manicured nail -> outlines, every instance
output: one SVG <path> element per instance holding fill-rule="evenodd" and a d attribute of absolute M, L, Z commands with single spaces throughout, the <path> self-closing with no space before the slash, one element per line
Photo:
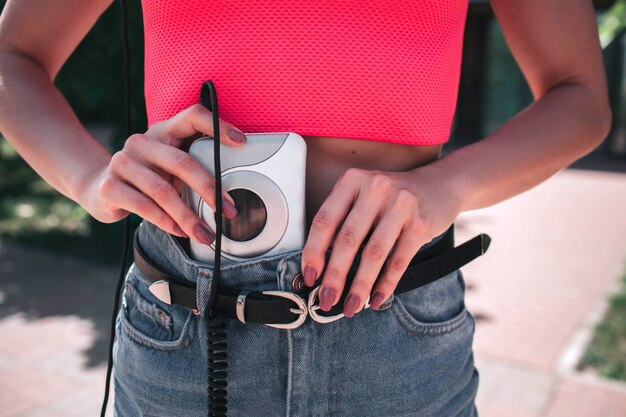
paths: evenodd
<path fill-rule="evenodd" d="M 307 265 L 305 268 L 303 276 L 304 276 L 304 280 L 306 285 L 310 287 L 313 286 L 317 277 L 317 273 L 316 269 L 312 267 Z"/>
<path fill-rule="evenodd" d="M 231 219 L 237 216 L 238 212 L 238 211 L 234 205 L 229 201 L 223 197 L 222 201 L 222 205 L 223 213 L 227 218 Z"/>
<path fill-rule="evenodd" d="M 188 238 L 188 236 L 176 223 L 174 226 L 174 231 L 180 236 Z"/>
<path fill-rule="evenodd" d="M 319 297 L 319 305 L 321 309 L 325 311 L 329 311 L 332 307 L 332 303 L 334 300 L 336 292 L 334 288 L 330 287 L 324 287 L 320 290 Z"/>
<path fill-rule="evenodd" d="M 215 236 L 207 228 L 200 224 L 197 224 L 194 228 L 194 233 L 197 239 L 198 240 L 203 243 L 207 245 L 210 245 L 215 240 Z"/>
<path fill-rule="evenodd" d="M 370 301 L 370 308 L 377 310 L 379 309 L 384 300 L 384 294 L 380 291 L 376 291 Z"/>
<path fill-rule="evenodd" d="M 350 293 L 347 297 L 344 303 L 344 305 L 343 314 L 347 317 L 352 317 L 355 313 L 359 305 L 360 301 L 359 297 L 354 294 Z"/>
<path fill-rule="evenodd" d="M 227 135 L 234 141 L 238 143 L 244 143 L 246 142 L 247 138 L 244 133 L 240 131 L 233 128 L 229 128 L 227 132 Z"/>

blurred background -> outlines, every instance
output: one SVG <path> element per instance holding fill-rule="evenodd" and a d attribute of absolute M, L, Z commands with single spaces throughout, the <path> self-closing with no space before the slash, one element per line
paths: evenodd
<path fill-rule="evenodd" d="M 467 286 L 467 306 L 477 319 L 474 347 L 480 378 L 478 406 L 481 417 L 626 416 L 626 0 L 595 1 L 613 112 L 612 131 L 600 147 L 535 188 L 489 208 L 463 213 L 457 221 L 457 245 L 483 231 L 494 239 L 487 255 L 463 268 Z M 83 209 L 57 192 L 37 176 L 0 135 L 0 393 L 0 417 L 37 416 L 81 416 L 98 414 L 103 391 L 111 316 L 121 250 L 121 223 L 106 226 L 92 219 Z M 529 88 L 508 49 L 487 1 L 471 1 L 466 28 L 462 74 L 452 139 L 444 146 L 444 153 L 482 139 L 533 101 Z M 102 16 L 59 73 L 55 83 L 89 131 L 110 150 L 118 149 L 125 139 L 123 120 L 123 94 L 120 10 L 116 2 Z M 133 133 L 147 130 L 143 95 L 143 28 L 140 2 L 130 2 L 130 24 Z M 133 216 L 133 227 L 140 220 Z"/>

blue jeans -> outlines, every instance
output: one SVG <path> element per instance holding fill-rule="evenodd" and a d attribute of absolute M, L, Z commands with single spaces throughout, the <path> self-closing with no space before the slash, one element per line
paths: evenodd
<path fill-rule="evenodd" d="M 475 323 L 464 302 L 465 286 L 461 271 L 457 270 L 432 283 L 388 299 L 379 311 L 363 309 L 353 317 L 322 324 L 307 318 L 301 326 L 291 330 L 274 328 L 256 323 L 244 323 L 226 317 L 228 364 L 228 416 L 283 416 L 468 417 L 478 415 L 474 404 L 479 378 L 474 362 L 472 348 Z M 118 417 L 137 416 L 207 416 L 207 358 L 206 329 L 203 317 L 182 306 L 164 304 L 148 290 L 148 282 L 133 264 L 128 273 L 121 308 L 118 315 L 114 351 L 114 415 Z M 271 256 L 223 266 L 220 285 L 257 291 L 270 290 L 291 291 L 292 278 L 300 271 L 301 249 Z M 212 266 L 191 260 L 175 238 L 146 221 L 139 228 L 139 242 L 151 260 L 166 272 L 198 284 L 198 301 L 207 300 L 208 285 L 200 285 L 212 276 Z M 421 250 L 437 242 L 437 236 Z"/>

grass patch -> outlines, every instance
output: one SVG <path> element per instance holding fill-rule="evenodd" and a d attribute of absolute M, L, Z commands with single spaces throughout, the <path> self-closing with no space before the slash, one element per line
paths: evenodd
<path fill-rule="evenodd" d="M 581 369 L 592 368 L 600 375 L 608 378 L 622 381 L 626 381 L 626 272 L 621 281 L 621 285 L 619 291 L 611 297 L 607 314 L 601 322 L 596 325 L 593 338 L 586 351 L 579 366 Z"/>

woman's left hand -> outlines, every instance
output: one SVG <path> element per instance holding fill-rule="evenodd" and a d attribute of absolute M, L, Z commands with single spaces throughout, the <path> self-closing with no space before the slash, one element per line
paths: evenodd
<path fill-rule="evenodd" d="M 419 168 L 404 172 L 390 172 L 349 168 L 339 179 L 313 219 L 311 227 L 302 255 L 302 268 L 305 284 L 311 287 L 315 285 L 319 272 L 324 270 L 326 250 L 332 245 L 332 252 L 322 280 L 319 295 L 319 305 L 321 309 L 327 311 L 338 302 L 344 290 L 347 273 L 360 246 L 372 228 L 374 229 L 364 248 L 356 274 L 344 303 L 343 315 L 350 317 L 362 309 L 371 293 L 370 307 L 376 310 L 393 292 L 412 258 L 423 245 L 447 230 L 459 214 L 460 202 L 458 197 L 445 187 L 445 182 L 436 176 L 421 174 L 427 172 Z M 376 280 L 384 265 L 385 268 L 380 279 Z"/>

